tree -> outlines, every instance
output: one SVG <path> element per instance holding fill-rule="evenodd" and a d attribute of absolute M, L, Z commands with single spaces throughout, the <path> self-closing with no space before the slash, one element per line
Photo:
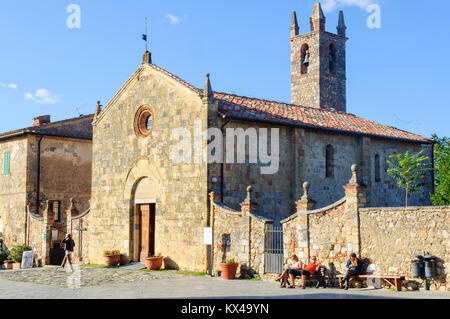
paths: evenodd
<path fill-rule="evenodd" d="M 432 137 L 436 143 L 434 147 L 434 154 L 435 176 L 435 191 L 431 198 L 433 205 L 440 206 L 450 205 L 450 138 L 448 137 L 439 138 L 435 133 Z"/>
<path fill-rule="evenodd" d="M 388 156 L 393 160 L 387 160 L 387 163 L 391 165 L 392 168 L 387 171 L 390 176 L 396 180 L 399 187 L 405 189 L 405 204 L 408 208 L 408 195 L 411 193 L 415 193 L 420 192 L 420 189 L 425 185 L 424 180 L 427 174 L 427 171 L 431 170 L 430 163 L 428 162 L 429 158 L 423 155 L 423 150 L 414 155 L 408 150 L 405 154 L 392 155 Z"/>

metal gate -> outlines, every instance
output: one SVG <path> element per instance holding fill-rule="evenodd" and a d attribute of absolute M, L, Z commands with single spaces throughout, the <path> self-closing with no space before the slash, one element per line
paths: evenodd
<path fill-rule="evenodd" d="M 273 273 L 280 274 L 283 272 L 284 264 L 283 238 L 283 232 L 282 225 L 267 224 L 265 230 L 265 244 L 264 263 L 265 273 Z"/>

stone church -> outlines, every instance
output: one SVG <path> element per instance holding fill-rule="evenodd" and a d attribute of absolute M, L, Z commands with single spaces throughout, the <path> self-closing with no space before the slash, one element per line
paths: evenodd
<path fill-rule="evenodd" d="M 246 196 L 247 187 L 252 185 L 258 205 L 258 215 L 278 222 L 290 216 L 295 210 L 294 202 L 302 196 L 302 184 L 306 181 L 310 183 L 310 194 L 317 202 L 317 207 L 324 207 L 344 197 L 344 186 L 350 178 L 352 164 L 358 164 L 362 183 L 367 186 L 367 207 L 404 205 L 403 192 L 386 173 L 388 156 L 397 153 L 424 151 L 432 159 L 432 143 L 430 139 L 360 118 L 346 111 L 346 25 L 341 11 L 336 33 L 325 31 L 326 19 L 318 2 L 310 18 L 311 30 L 304 34 L 300 33 L 296 13 L 293 14 L 289 40 L 291 44 L 291 78 L 292 100 L 290 104 L 213 91 L 209 75 L 206 79 L 205 89 L 199 89 L 153 63 L 150 52 L 145 53 L 141 64 L 102 111 L 96 113 L 93 124 L 92 189 L 89 229 L 89 259 L 91 263 L 103 263 L 103 250 L 121 250 L 125 261 L 138 261 L 150 255 L 161 254 L 166 257 L 166 266 L 203 271 L 207 254 L 203 240 L 203 227 L 207 226 L 209 217 L 208 194 L 213 190 L 226 206 L 237 209 Z M 261 163 L 221 164 L 202 161 L 173 163 L 170 155 L 177 142 L 172 139 L 172 131 L 183 128 L 194 134 L 198 124 L 205 128 L 217 128 L 223 131 L 229 128 L 279 128 L 279 169 L 275 174 L 265 175 L 260 173 Z M 433 190 L 433 177 L 431 172 L 422 193 L 411 195 L 410 205 L 429 205 L 429 195 Z M 208 142 L 205 138 L 200 144 L 202 150 L 206 148 Z"/>

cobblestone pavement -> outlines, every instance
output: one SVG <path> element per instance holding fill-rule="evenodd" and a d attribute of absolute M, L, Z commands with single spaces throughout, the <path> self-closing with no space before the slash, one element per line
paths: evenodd
<path fill-rule="evenodd" d="M 138 282 L 151 280 L 178 277 L 179 275 L 168 272 L 151 272 L 143 271 L 141 267 L 102 268 L 92 267 L 81 267 L 75 264 L 72 272 L 67 266 L 65 271 L 59 267 L 55 267 L 49 266 L 41 268 L 36 268 L 24 270 L 6 270 L 0 271 L 0 279 L 11 281 L 32 283 L 44 285 L 50 285 L 64 288 L 97 286 L 107 284 L 114 284 Z"/>
<path fill-rule="evenodd" d="M 384 289 L 353 289 L 346 291 L 339 289 L 280 289 L 278 283 L 272 282 L 238 280 L 232 281 L 225 281 L 219 278 L 215 278 L 192 276 L 185 276 L 170 272 L 147 272 L 134 268 L 107 269 L 99 268 L 81 268 L 81 283 L 86 283 L 84 287 L 80 285 L 76 288 L 64 288 L 70 274 L 58 270 L 52 267 L 47 267 L 35 270 L 9 271 L 0 271 L 0 298 L 12 298 L 31 299 L 35 298 L 56 299 L 124 299 L 161 298 L 191 298 L 274 299 L 384 299 L 450 299 L 450 293 L 424 292 L 396 292 Z"/>

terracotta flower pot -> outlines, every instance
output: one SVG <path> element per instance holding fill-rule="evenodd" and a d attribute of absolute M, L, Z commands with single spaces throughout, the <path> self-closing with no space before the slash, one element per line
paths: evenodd
<path fill-rule="evenodd" d="M 21 263 L 13 263 L 12 266 L 13 264 L 12 269 L 15 270 L 20 270 L 21 268 Z"/>
<path fill-rule="evenodd" d="M 147 269 L 152 270 L 158 270 L 162 267 L 163 257 L 161 256 L 154 256 L 156 257 L 151 257 L 145 258 L 145 261 Z"/>
<path fill-rule="evenodd" d="M 6 263 L 5 266 L 7 270 L 12 270 L 13 268 L 13 263 Z"/>
<path fill-rule="evenodd" d="M 112 255 L 106 255 L 104 256 L 105 264 L 108 266 L 116 266 L 120 264 L 120 259 L 121 255 L 119 254 L 116 254 Z"/>
<path fill-rule="evenodd" d="M 226 280 L 234 280 L 236 276 L 237 269 L 239 265 L 239 263 L 221 263 L 220 266 L 221 270 L 222 278 Z"/>

